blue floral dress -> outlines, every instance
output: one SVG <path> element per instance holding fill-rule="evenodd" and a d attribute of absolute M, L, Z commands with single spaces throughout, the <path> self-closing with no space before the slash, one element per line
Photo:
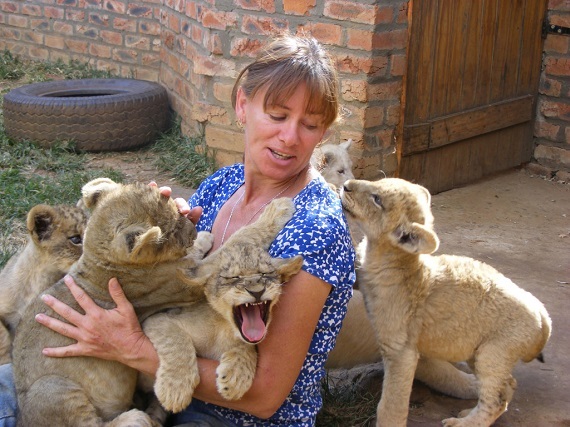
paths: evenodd
<path fill-rule="evenodd" d="M 330 351 L 333 347 L 345 315 L 348 301 L 352 295 L 352 288 L 355 278 L 354 264 L 355 256 L 349 233 L 339 200 L 321 176 L 311 181 L 294 199 L 296 211 L 293 217 L 281 231 L 268 250 L 272 256 L 286 258 L 301 254 L 304 258 L 303 270 L 329 283 L 332 287 L 320 317 L 301 371 L 288 397 L 275 414 L 270 419 L 260 419 L 247 413 L 207 404 L 209 408 L 227 420 L 241 426 L 314 426 L 317 413 L 322 406 L 320 383 L 325 373 L 324 364 Z M 189 200 L 191 207 L 202 206 L 203 213 L 197 225 L 198 231 L 211 231 L 216 216 L 222 206 L 244 182 L 244 164 L 237 164 L 219 170 L 200 185 L 197 191 Z"/>

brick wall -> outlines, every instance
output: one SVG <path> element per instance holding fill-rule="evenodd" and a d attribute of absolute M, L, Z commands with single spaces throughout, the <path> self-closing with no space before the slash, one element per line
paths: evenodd
<path fill-rule="evenodd" d="M 165 0 L 162 19 L 163 28 L 160 81 L 170 89 L 173 105 L 183 118 L 184 130 L 189 133 L 204 131 L 208 145 L 217 150 L 219 164 L 230 164 L 242 157 L 243 140 L 235 123 L 235 116 L 231 107 L 230 96 L 235 78 L 240 70 L 252 60 L 263 41 L 272 34 L 284 30 L 309 32 L 324 43 L 337 60 L 342 83 L 341 97 L 348 114 L 343 123 L 330 135 L 333 141 L 353 138 L 353 152 L 358 175 L 377 177 L 382 169 L 389 173 L 395 171 L 394 132 L 399 119 L 400 101 L 407 37 L 407 2 L 402 0 L 374 1 L 325 1 L 307 0 L 259 1 L 237 0 L 231 4 L 221 1 L 182 2 Z"/>
<path fill-rule="evenodd" d="M 548 34 L 544 44 L 543 64 L 538 97 L 534 135 L 535 135 L 535 147 L 533 163 L 528 167 L 543 175 L 565 181 L 570 183 L 570 36 L 554 34 Z M 570 0 L 549 0 L 548 9 L 548 20 L 550 24 L 566 27 L 570 27 Z"/>
<path fill-rule="evenodd" d="M 209 146 L 217 148 L 219 164 L 224 165 L 240 159 L 243 143 L 230 102 L 231 87 L 238 72 L 251 61 L 261 43 L 271 34 L 285 30 L 311 33 L 327 46 L 337 60 L 341 79 L 341 99 L 348 116 L 331 134 L 331 141 L 353 138 L 352 152 L 357 170 L 356 176 L 373 179 L 396 171 L 395 137 L 400 119 L 402 83 L 406 60 L 408 0 L 139 0 L 0 0 L 0 47 L 23 57 L 41 60 L 74 59 L 90 63 L 98 69 L 109 69 L 121 76 L 158 81 L 168 88 L 171 104 L 182 119 L 183 132 L 190 134 L 203 133 Z M 535 169 L 544 174 L 563 176 L 570 171 L 569 125 L 570 63 L 568 37 L 549 35 L 546 41 L 542 80 L 537 106 Z M 569 26 L 569 0 L 549 0 L 549 15 L 552 23 Z"/>

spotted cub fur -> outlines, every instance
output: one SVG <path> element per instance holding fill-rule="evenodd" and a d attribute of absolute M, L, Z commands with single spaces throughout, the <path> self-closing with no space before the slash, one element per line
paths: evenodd
<path fill-rule="evenodd" d="M 33 298 L 64 276 L 72 265 L 81 256 L 84 231 L 87 223 L 87 215 L 85 211 L 77 207 L 64 205 L 52 206 L 43 204 L 32 207 L 27 216 L 28 240 L 26 246 L 19 252 L 12 256 L 0 274 L 0 364 L 11 362 L 10 352 L 15 330 L 19 323 L 24 309 Z"/>

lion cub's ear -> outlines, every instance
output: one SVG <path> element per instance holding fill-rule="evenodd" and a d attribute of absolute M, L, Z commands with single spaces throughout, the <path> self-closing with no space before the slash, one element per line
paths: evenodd
<path fill-rule="evenodd" d="M 144 233 L 139 235 L 128 235 L 126 238 L 127 244 L 130 251 L 131 257 L 133 259 L 141 254 L 143 250 L 147 247 L 155 248 L 160 242 L 163 234 L 159 226 L 153 226 Z M 155 253 L 152 250 L 151 253 Z"/>
<path fill-rule="evenodd" d="M 116 183 L 110 179 L 106 178 L 98 178 L 89 182 L 82 187 L 82 198 L 77 204 L 77 206 L 82 208 L 85 207 L 89 208 L 93 208 L 101 197 L 104 194 L 119 188 L 121 184 Z"/>
<path fill-rule="evenodd" d="M 36 244 L 41 244 L 39 243 L 50 238 L 55 228 L 54 222 L 57 215 L 56 211 L 49 205 L 40 204 L 33 207 L 29 212 L 27 216 L 27 228 L 30 235 Z"/>
<path fill-rule="evenodd" d="M 299 272 L 303 264 L 303 257 L 299 255 L 291 258 L 272 258 L 272 263 L 280 277 L 283 282 L 287 282 L 293 276 Z"/>
<path fill-rule="evenodd" d="M 412 223 L 411 225 L 406 227 L 402 226 L 399 227 L 390 234 L 390 240 L 394 245 L 411 254 L 430 254 L 436 251 L 439 245 L 439 240 L 435 232 L 428 227 L 418 223 Z"/>

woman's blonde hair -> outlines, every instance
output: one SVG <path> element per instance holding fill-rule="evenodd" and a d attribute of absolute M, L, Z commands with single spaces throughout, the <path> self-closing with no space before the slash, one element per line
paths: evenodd
<path fill-rule="evenodd" d="M 328 128 L 339 116 L 338 79 L 336 68 L 331 57 L 317 40 L 311 37 L 284 34 L 271 40 L 260 52 L 255 61 L 242 70 L 237 79 L 232 92 L 232 104 L 235 109 L 237 92 L 240 86 L 247 97 L 251 99 L 261 90 L 267 88 L 263 104 L 265 109 L 270 105 L 283 105 L 294 92 L 300 84 L 305 84 L 307 89 L 307 112 L 313 114 L 322 114 L 324 126 Z"/>

